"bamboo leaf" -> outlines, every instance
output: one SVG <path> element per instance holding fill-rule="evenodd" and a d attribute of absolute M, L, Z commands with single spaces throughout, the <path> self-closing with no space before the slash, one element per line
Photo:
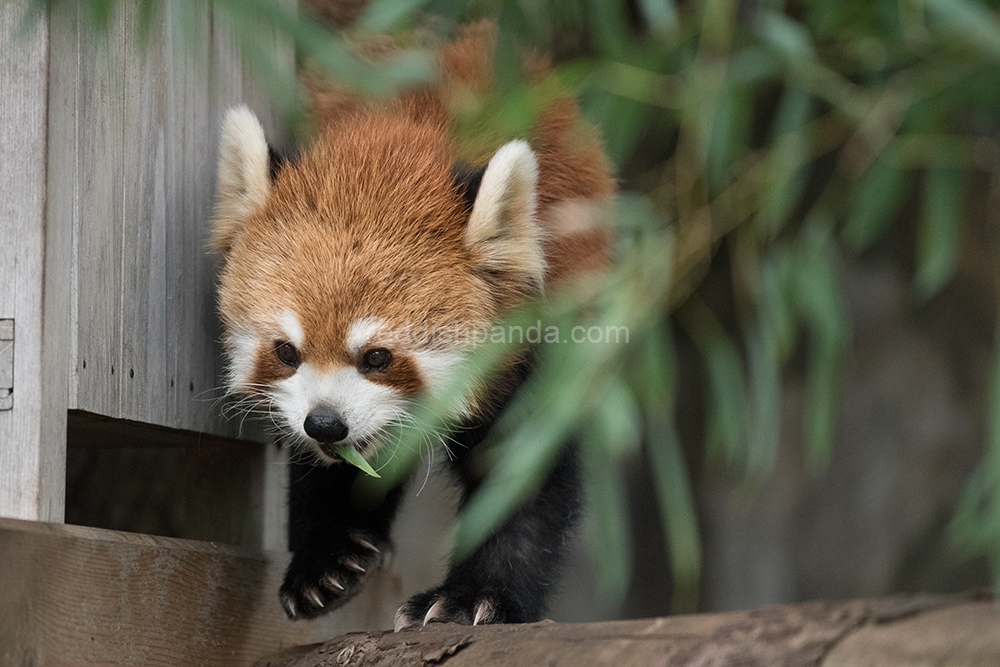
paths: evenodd
<path fill-rule="evenodd" d="M 589 526 L 591 550 L 596 556 L 599 593 L 608 598 L 617 599 L 624 594 L 631 578 L 632 566 L 632 550 L 630 525 L 625 488 L 621 475 L 621 462 L 612 456 L 603 443 L 594 438 L 584 435 L 581 449 L 583 477 L 586 491 L 585 495 L 586 521 Z"/>
<path fill-rule="evenodd" d="M 760 306 L 762 314 L 775 337 L 780 359 L 784 362 L 791 353 L 796 340 L 798 323 L 794 293 L 795 289 L 794 262 L 787 251 L 782 249 L 774 251 L 762 261 L 760 271 Z"/>
<path fill-rule="evenodd" d="M 949 527 L 949 538 L 968 556 L 985 554 L 989 556 L 993 573 L 994 594 L 1000 595 L 1000 348 L 995 347 L 993 353 L 993 366 L 991 372 L 988 413 L 989 427 L 983 460 L 967 484 Z M 996 335 L 1000 337 L 1000 319 L 996 327 Z"/>
<path fill-rule="evenodd" d="M 667 415 L 650 415 L 648 430 L 648 449 L 652 465 L 664 535 L 666 536 L 674 587 L 672 613 L 690 613 L 697 610 L 701 570 L 701 543 L 696 519 L 697 515 L 691 485 L 676 429 Z"/>
<path fill-rule="evenodd" d="M 706 366 L 708 387 L 708 411 L 706 439 L 709 455 L 720 455 L 727 463 L 740 463 L 746 458 L 744 428 L 746 397 L 744 391 L 745 384 L 742 363 L 734 345 L 727 337 L 714 337 L 704 343 L 703 359 Z"/>
<path fill-rule="evenodd" d="M 823 470 L 831 457 L 831 445 L 835 429 L 837 409 L 839 405 L 838 392 L 843 349 L 839 346 L 824 344 L 826 339 L 812 340 L 809 356 L 807 383 L 808 402 L 805 423 L 805 436 L 807 460 L 813 470 Z"/>
<path fill-rule="evenodd" d="M 368 475 L 375 478 L 380 478 L 380 476 L 366 459 L 351 444 L 343 444 L 337 447 L 336 452 L 345 462 L 358 468 Z"/>
<path fill-rule="evenodd" d="M 832 239 L 832 222 L 817 214 L 807 222 L 800 236 L 789 282 L 793 286 L 795 307 L 805 321 L 809 334 L 809 347 L 807 373 L 807 404 L 804 435 L 808 460 L 814 469 L 821 469 L 829 459 L 838 403 L 840 369 L 849 340 L 849 316 L 840 285 L 838 250 Z"/>
<path fill-rule="evenodd" d="M 601 395 L 594 396 L 590 384 L 565 371 L 550 368 L 548 372 L 530 381 L 494 428 L 504 435 L 503 455 L 495 458 L 491 473 L 463 510 L 457 527 L 455 552 L 457 559 L 467 555 L 501 525 L 528 495 L 538 489 L 555 459 L 572 433 L 580 427 L 580 415 L 588 404 L 586 399 L 592 397 L 593 402 L 599 402 Z M 548 400 L 539 403 L 538 396 Z"/>
<path fill-rule="evenodd" d="M 692 299 L 679 313 L 680 318 L 689 334 L 699 348 L 706 373 L 706 446 L 709 457 L 732 464 L 744 462 L 746 457 L 745 440 L 746 399 L 743 365 L 736 347 L 710 310 L 700 300 Z"/>
<path fill-rule="evenodd" d="M 603 55 L 613 60 L 627 61 L 630 41 L 624 6 L 603 0 L 589 0 L 589 10 L 592 16 L 591 25 L 596 43 Z"/>
<path fill-rule="evenodd" d="M 645 413 L 655 412 L 663 414 L 670 413 L 674 409 L 676 389 L 676 371 L 677 361 L 671 331 L 667 324 L 661 324 L 650 328 L 642 343 L 643 354 L 636 356 L 636 361 L 631 368 L 634 382 L 637 386 L 636 394 Z"/>
<path fill-rule="evenodd" d="M 777 455 L 780 433 L 781 390 L 780 383 L 780 363 L 775 336 L 760 320 L 750 325 L 745 334 L 745 344 L 747 349 L 749 385 L 748 397 L 749 409 L 747 424 L 748 431 L 746 469 L 749 475 L 760 478 L 768 476 L 772 471 Z"/>
<path fill-rule="evenodd" d="M 747 151 L 748 133 L 751 125 L 752 105 L 747 88 L 733 86 L 731 80 L 726 90 L 719 97 L 707 153 L 707 175 L 714 190 L 719 191 L 730 185 L 732 178 L 731 169 L 734 162 L 744 156 Z"/>
<path fill-rule="evenodd" d="M 797 65 L 814 60 L 815 54 L 812 39 L 803 25 L 782 14 L 771 11 L 761 12 L 757 22 L 758 32 L 765 43 L 769 45 L 784 56 L 788 62 L 793 63 Z"/>
<path fill-rule="evenodd" d="M 619 456 L 635 452 L 641 441 L 641 413 L 632 393 L 623 381 L 617 380 L 611 384 L 602 400 L 598 403 L 594 419 L 595 435 L 607 450 L 614 455 Z"/>
<path fill-rule="evenodd" d="M 764 198 L 759 216 L 767 230 L 773 235 L 785 224 L 801 198 L 808 180 L 809 142 L 805 129 L 812 112 L 812 98 L 807 92 L 796 87 L 788 87 L 783 95 L 772 130 L 772 142 L 773 150 L 770 161 Z"/>
<path fill-rule="evenodd" d="M 680 442 L 673 419 L 676 397 L 676 355 L 669 329 L 658 327 L 650 331 L 645 343 L 644 353 L 641 357 L 644 368 L 656 370 L 647 374 L 646 391 L 639 394 L 644 400 L 647 446 L 664 534 L 666 540 L 674 588 L 672 610 L 676 613 L 696 611 L 700 585 L 701 563 L 701 547 L 694 498 Z"/>
<path fill-rule="evenodd" d="M 638 7 L 653 34 L 661 37 L 670 36 L 676 33 L 679 28 L 679 20 L 677 8 L 674 0 L 640 0 Z"/>
<path fill-rule="evenodd" d="M 461 559 L 470 553 L 506 520 L 529 495 L 538 489 L 562 446 L 566 429 L 569 420 L 542 429 L 529 439 L 519 441 L 509 440 L 503 456 L 460 515 L 455 538 L 455 557 Z"/>
<path fill-rule="evenodd" d="M 965 171 L 947 168 L 931 168 L 927 173 L 924 189 L 923 209 L 918 234 L 917 259 L 918 268 L 916 280 L 919 291 L 926 298 L 936 293 L 949 281 L 957 267 L 964 216 Z"/>
<path fill-rule="evenodd" d="M 907 172 L 900 168 L 894 155 L 887 151 L 879 155 L 862 177 L 854 193 L 843 231 L 844 240 L 856 251 L 864 250 L 880 237 L 893 221 L 907 191 L 909 180 Z"/>
<path fill-rule="evenodd" d="M 993 58 L 1000 58 L 1000 24 L 995 15 L 980 3 L 969 0 L 923 0 L 927 9 L 935 18 L 961 38 L 962 42 L 973 45 Z"/>
<path fill-rule="evenodd" d="M 613 94 L 594 92 L 583 97 L 584 112 L 589 119 L 601 125 L 613 122 L 617 130 L 613 135 L 605 137 L 605 148 L 608 155 L 615 164 L 622 165 L 632 154 L 640 138 L 640 134 L 651 115 L 649 105 Z"/>

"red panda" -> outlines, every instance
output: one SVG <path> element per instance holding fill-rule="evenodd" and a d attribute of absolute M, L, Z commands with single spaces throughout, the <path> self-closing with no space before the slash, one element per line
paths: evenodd
<path fill-rule="evenodd" d="M 275 161 L 257 119 L 245 106 L 230 110 L 223 123 L 213 238 L 223 259 L 218 288 L 230 391 L 257 401 L 279 428 L 282 441 L 311 453 L 313 461 L 293 463 L 290 493 L 290 547 L 294 553 L 279 595 L 289 618 L 311 617 L 340 606 L 354 595 L 387 544 L 400 490 L 388 494 L 378 509 L 354 507 L 348 492 L 359 470 L 340 461 L 333 446 L 350 445 L 367 457 L 381 447 L 388 427 L 407 418 L 415 397 L 439 389 L 468 351 L 468 338 L 413 336 L 412 331 L 468 331 L 488 326 L 524 299 L 606 261 L 604 232 L 572 225 L 576 203 L 609 199 L 615 186 L 596 134 L 582 129 L 573 99 L 559 98 L 543 111 L 531 136 L 494 147 L 479 165 L 458 159 L 449 108 L 456 91 L 482 92 L 490 86 L 494 31 L 481 23 L 441 50 L 439 81 L 390 101 L 366 103 L 316 87 L 313 103 L 320 130 L 294 161 Z M 535 621 L 541 617 L 578 504 L 574 455 L 569 449 L 541 490 L 474 554 L 453 565 L 443 585 L 406 601 L 397 614 L 396 629 L 438 620 L 470 623 Z M 456 460 L 452 463 L 468 497 L 479 481 L 466 465 L 465 456 L 483 438 L 528 371 L 525 364 L 514 364 L 488 394 L 471 401 L 455 418 Z M 535 76 L 544 76 L 544 65 L 534 63 Z"/>

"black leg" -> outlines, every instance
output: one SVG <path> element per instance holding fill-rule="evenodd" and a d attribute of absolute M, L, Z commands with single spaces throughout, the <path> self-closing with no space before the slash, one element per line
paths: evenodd
<path fill-rule="evenodd" d="M 291 464 L 289 545 L 293 555 L 280 591 L 282 605 L 290 618 L 310 618 L 342 606 L 360 590 L 365 573 L 378 565 L 389 546 L 389 530 L 399 503 L 401 492 L 398 488 L 391 491 L 377 507 L 358 507 L 351 499 L 351 489 L 360 471 L 346 464 L 323 465 Z"/>
<path fill-rule="evenodd" d="M 396 629 L 438 621 L 468 624 L 526 622 L 540 621 L 546 610 L 546 601 L 555 581 L 569 535 L 579 514 L 579 495 L 578 472 L 575 452 L 569 449 L 559 460 L 541 489 L 493 535 L 466 559 L 453 565 L 443 585 L 412 597 L 397 612 Z M 476 484 L 466 478 L 467 491 Z"/>

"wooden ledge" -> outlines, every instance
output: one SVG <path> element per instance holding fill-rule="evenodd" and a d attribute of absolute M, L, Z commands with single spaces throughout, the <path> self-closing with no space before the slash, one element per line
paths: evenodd
<path fill-rule="evenodd" d="M 577 667 L 594 665 L 696 667 L 834 667 L 944 665 L 951 667 L 995 667 L 1000 664 L 1000 611 L 993 602 L 969 596 L 921 596 L 775 606 L 750 611 L 588 624 L 559 624 L 549 621 L 535 624 L 475 627 L 439 624 L 400 633 L 353 633 L 322 644 L 302 648 L 259 662 L 257 667 L 304 667 L 425 665 L 515 667 L 539 665 Z"/>
<path fill-rule="evenodd" d="M 345 608 L 316 621 L 290 622 L 277 602 L 277 592 L 288 557 L 285 553 L 257 553 L 224 545 L 65 525 L 0 519 L 0 665 L 113 666 L 246 666 L 275 651 L 332 637 L 349 630 L 391 627 L 393 613 L 402 596 L 398 576 L 376 572 L 361 595 Z"/>

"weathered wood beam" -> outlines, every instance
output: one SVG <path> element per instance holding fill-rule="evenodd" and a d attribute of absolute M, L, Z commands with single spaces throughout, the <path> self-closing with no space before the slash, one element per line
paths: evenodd
<path fill-rule="evenodd" d="M 0 665 L 79 667 L 168 667 L 183 666 L 244 667 L 275 651 L 332 637 L 354 628 L 384 628 L 392 624 L 392 613 L 402 596 L 398 577 L 386 572 L 374 572 L 364 591 L 348 606 L 316 621 L 292 622 L 285 617 L 276 596 L 288 556 L 284 553 L 258 553 L 207 543 L 56 524 L 0 519 Z"/>
<path fill-rule="evenodd" d="M 549 621 L 527 625 L 471 627 L 435 623 L 421 629 L 400 632 L 352 633 L 322 644 L 300 648 L 259 662 L 257 667 L 360 667 L 446 665 L 450 667 L 520 667 L 528 665 L 581 667 L 604 665 L 647 667 L 834 667 L 944 665 L 951 667 L 994 667 L 1000 664 L 1000 610 L 994 602 L 971 597 L 922 596 L 776 606 L 751 611 L 586 624 L 559 624 Z"/>

